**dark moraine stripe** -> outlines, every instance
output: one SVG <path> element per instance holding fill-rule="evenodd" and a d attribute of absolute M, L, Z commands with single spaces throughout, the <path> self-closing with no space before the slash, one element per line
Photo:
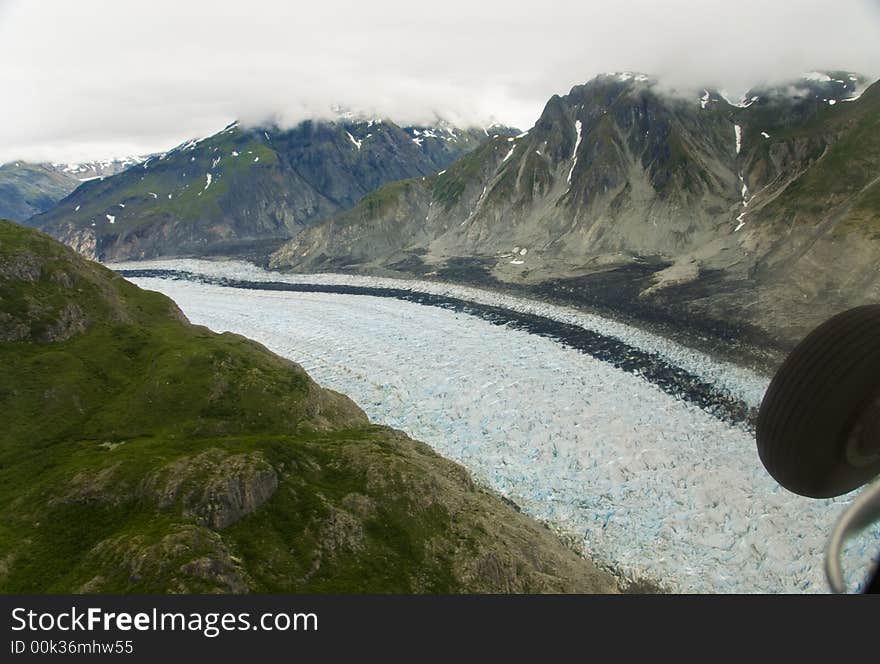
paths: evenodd
<path fill-rule="evenodd" d="M 322 293 L 387 297 L 428 306 L 433 306 L 477 317 L 496 325 L 505 325 L 554 340 L 567 347 L 580 351 L 623 371 L 636 375 L 653 384 L 671 396 L 696 405 L 716 418 L 753 429 L 758 410 L 691 373 L 670 363 L 656 353 L 645 351 L 617 339 L 581 327 L 538 315 L 519 312 L 496 306 L 481 304 L 459 298 L 395 288 L 343 285 L 250 281 L 198 274 L 185 271 L 158 269 L 126 269 L 117 271 L 124 277 L 181 280 L 240 289 Z"/>

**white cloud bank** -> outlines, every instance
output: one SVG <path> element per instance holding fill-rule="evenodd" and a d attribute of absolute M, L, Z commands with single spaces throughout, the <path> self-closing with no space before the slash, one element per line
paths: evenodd
<path fill-rule="evenodd" d="M 740 91 L 752 84 L 790 78 L 810 69 L 839 68 L 880 75 L 880 0 L 798 1 L 652 0 L 511 2 L 498 0 L 433 2 L 377 0 L 371 2 L 195 1 L 42 0 L 38 2 L 0 0 L 0 84 L 4 102 L 0 108 L 0 159 L 71 160 L 162 150 L 188 137 L 212 133 L 233 119 L 294 122 L 340 105 L 405 121 L 429 121 L 439 115 L 460 123 L 482 123 L 493 119 L 526 128 L 535 121 L 548 97 L 608 70 L 635 70 L 658 74 L 667 85 L 682 88 L 712 84 Z"/>

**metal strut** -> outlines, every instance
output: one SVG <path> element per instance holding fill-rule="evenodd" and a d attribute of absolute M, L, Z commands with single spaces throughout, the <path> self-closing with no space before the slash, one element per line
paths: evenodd
<path fill-rule="evenodd" d="M 826 549 L 825 569 L 828 582 L 833 593 L 847 593 L 841 561 L 841 554 L 844 543 L 849 539 L 876 521 L 880 520 L 880 480 L 876 480 L 860 493 L 856 499 L 844 512 L 838 520 L 833 530 Z M 873 579 L 866 588 L 866 592 L 875 593 L 880 592 L 880 570 L 876 569 L 873 572 Z"/>

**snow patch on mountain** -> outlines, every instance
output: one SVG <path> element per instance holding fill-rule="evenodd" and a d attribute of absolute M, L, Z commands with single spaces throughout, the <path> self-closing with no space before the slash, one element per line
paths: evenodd
<path fill-rule="evenodd" d="M 832 80 L 830 76 L 824 73 L 816 71 L 807 72 L 802 75 L 802 79 L 812 82 L 831 82 Z"/>
<path fill-rule="evenodd" d="M 573 173 L 577 164 L 577 153 L 582 140 L 582 124 L 580 120 L 575 120 L 576 140 L 572 155 L 572 165 L 567 177 L 567 181 L 570 185 L 572 179 Z"/>
<path fill-rule="evenodd" d="M 362 140 L 359 140 L 354 137 L 350 132 L 346 131 L 346 133 L 351 142 L 353 143 L 359 152 L 362 146 Z"/>

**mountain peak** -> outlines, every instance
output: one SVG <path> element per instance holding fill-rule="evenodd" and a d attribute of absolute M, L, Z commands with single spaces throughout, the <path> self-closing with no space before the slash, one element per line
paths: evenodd
<path fill-rule="evenodd" d="M 599 75 L 597 78 L 613 79 L 619 82 L 625 83 L 629 82 L 642 83 L 651 82 L 651 77 L 645 73 L 629 71 L 622 71 L 620 72 L 607 72 Z"/>
<path fill-rule="evenodd" d="M 463 129 L 441 119 L 432 126 L 401 126 L 387 119 L 361 117 L 343 110 L 333 119 L 306 120 L 291 128 L 232 123 L 213 135 L 187 140 L 117 177 L 87 183 L 51 209 L 29 221 L 95 258 L 116 259 L 212 252 L 238 255 L 264 250 L 267 244 L 280 243 L 321 218 L 350 208 L 371 191 L 391 181 L 435 174 L 488 139 L 481 128 Z"/>

